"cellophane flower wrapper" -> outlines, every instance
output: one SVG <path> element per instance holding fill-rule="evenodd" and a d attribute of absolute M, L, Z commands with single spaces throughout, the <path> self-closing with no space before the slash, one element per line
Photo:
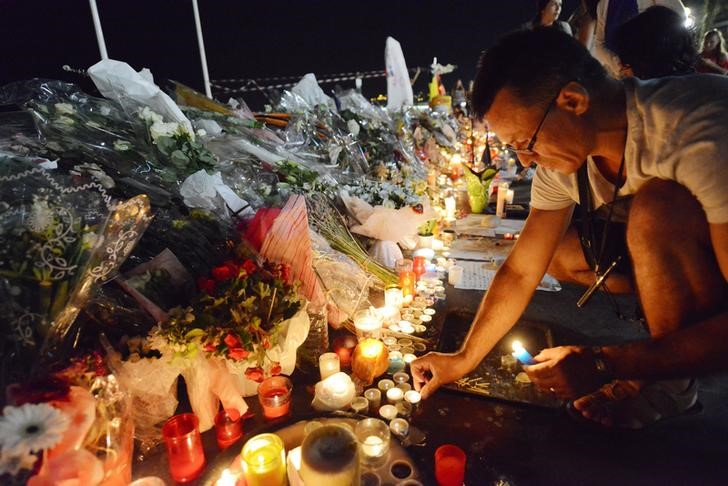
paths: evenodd
<path fill-rule="evenodd" d="M 9 367 L 22 374 L 38 363 L 37 356 L 41 352 L 41 362 L 48 364 L 62 356 L 66 339 L 80 310 L 99 287 L 113 275 L 131 251 L 149 222 L 149 201 L 142 197 L 114 204 L 100 184 L 66 177 L 36 166 L 29 160 L 4 157 L 0 162 L 0 309 L 4 328 L 3 357 Z"/>
<path fill-rule="evenodd" d="M 164 421 L 173 415 L 178 405 L 177 394 L 177 386 L 178 378 L 183 368 L 180 363 L 175 363 L 169 355 L 156 358 L 141 358 L 122 360 L 120 353 L 116 351 L 107 342 L 106 346 L 108 367 L 113 371 L 124 390 L 129 394 L 131 403 L 131 417 L 135 426 L 135 437 L 139 442 L 140 450 L 144 453 L 154 448 L 162 441 L 161 430 Z"/>

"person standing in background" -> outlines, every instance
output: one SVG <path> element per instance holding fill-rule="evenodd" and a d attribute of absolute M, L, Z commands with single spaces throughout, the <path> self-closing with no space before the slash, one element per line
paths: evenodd
<path fill-rule="evenodd" d="M 684 18 L 685 14 L 684 6 L 680 0 L 598 0 L 595 6 L 593 0 L 583 0 L 587 7 L 587 11 L 592 12 L 595 16 L 586 20 L 579 29 L 586 34 L 578 36 L 581 43 L 588 48 L 594 57 L 598 59 L 607 70 L 609 74 L 615 77 L 620 77 L 621 64 L 618 57 L 615 53 L 617 31 L 622 24 L 653 6 L 663 6 L 673 10 Z M 591 31 L 595 32 L 590 40 L 587 35 Z"/>
<path fill-rule="evenodd" d="M 538 5 L 538 11 L 535 17 L 530 21 L 523 25 L 523 30 L 528 30 L 543 27 L 547 27 L 557 29 L 572 36 L 572 31 L 570 25 L 566 22 L 558 20 L 562 9 L 562 0 L 539 0 Z"/>
<path fill-rule="evenodd" d="M 703 73 L 728 74 L 728 53 L 725 48 L 725 42 L 722 34 L 718 29 L 713 29 L 706 33 L 703 40 L 703 47 L 700 53 L 700 61 L 697 66 L 697 71 Z"/>

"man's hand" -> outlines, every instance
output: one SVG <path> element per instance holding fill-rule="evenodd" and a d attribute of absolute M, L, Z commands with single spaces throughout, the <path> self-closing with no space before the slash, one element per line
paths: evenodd
<path fill-rule="evenodd" d="M 470 371 L 468 368 L 464 358 L 459 354 L 455 353 L 444 353 L 432 352 L 412 362 L 410 366 L 413 377 L 414 388 L 421 393 L 423 399 L 430 397 L 440 386 L 454 381 L 460 378 Z"/>
<path fill-rule="evenodd" d="M 608 381 L 608 376 L 603 370 L 599 370 L 596 364 L 595 356 L 590 348 L 575 346 L 563 346 L 542 350 L 534 359 L 538 364 L 523 367 L 533 383 L 543 391 L 550 392 L 562 399 L 572 399 L 580 397 L 595 390 Z"/>

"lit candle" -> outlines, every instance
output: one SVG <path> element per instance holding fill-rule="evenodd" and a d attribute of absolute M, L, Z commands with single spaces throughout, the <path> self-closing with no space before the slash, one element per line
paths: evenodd
<path fill-rule="evenodd" d="M 355 337 L 348 333 L 336 337 L 332 344 L 333 351 L 339 356 L 340 366 L 346 368 L 350 366 L 354 350 L 357 345 L 357 341 Z"/>
<path fill-rule="evenodd" d="M 383 343 L 387 346 L 391 346 L 397 344 L 397 338 L 396 338 L 392 336 L 385 336 L 382 340 Z"/>
<path fill-rule="evenodd" d="M 354 325 L 356 330 L 357 336 L 360 340 L 367 338 L 379 338 L 381 331 L 382 323 L 382 319 L 378 312 L 367 309 L 367 310 L 357 312 L 354 316 Z"/>
<path fill-rule="evenodd" d="M 387 324 L 396 322 L 400 318 L 399 307 L 395 306 L 385 305 L 385 306 L 377 309 L 383 323 L 387 323 Z M 395 289 L 397 290 L 401 292 L 401 289 Z"/>
<path fill-rule="evenodd" d="M 425 266 L 426 262 L 425 256 L 420 255 L 414 256 L 413 261 L 413 270 L 415 274 L 418 278 L 426 272 Z"/>
<path fill-rule="evenodd" d="M 404 396 L 404 392 L 399 388 L 395 387 L 387 390 L 386 394 L 388 402 L 391 404 L 396 405 L 397 402 L 403 400 Z"/>
<path fill-rule="evenodd" d="M 507 200 L 508 194 L 508 183 L 503 183 L 498 186 L 497 196 L 496 203 L 496 216 L 501 218 L 505 217 L 505 205 Z"/>
<path fill-rule="evenodd" d="M 379 419 L 369 418 L 358 421 L 354 429 L 354 433 L 359 444 L 360 458 L 363 465 L 370 467 L 377 467 L 382 465 L 386 460 L 389 451 L 390 437 L 391 436 L 388 424 Z"/>
<path fill-rule="evenodd" d="M 403 359 L 406 364 L 409 364 L 413 362 L 416 358 L 416 356 L 412 353 L 408 353 L 403 355 Z"/>
<path fill-rule="evenodd" d="M 407 391 L 404 395 L 404 400 L 414 406 L 415 406 L 420 403 L 421 399 L 421 394 L 418 392 L 414 390 L 409 390 L 411 391 Z"/>
<path fill-rule="evenodd" d="M 214 485 L 218 486 L 236 486 L 238 478 L 227 468 L 223 470 L 221 475 Z"/>
<path fill-rule="evenodd" d="M 415 293 L 416 274 L 412 271 L 404 271 L 399 273 L 399 278 L 400 286 L 403 292 L 403 302 L 411 301 Z"/>
<path fill-rule="evenodd" d="M 249 439 L 241 452 L 244 477 L 248 486 L 282 486 L 286 484 L 286 469 L 284 444 L 276 434 L 260 434 Z"/>
<path fill-rule="evenodd" d="M 514 197 L 514 190 L 508 189 L 506 192 L 506 203 L 511 204 L 513 203 Z"/>
<path fill-rule="evenodd" d="M 356 387 L 353 381 L 346 373 L 338 372 L 317 383 L 314 389 L 314 399 L 312 404 L 313 408 L 319 411 L 331 411 L 344 409 L 350 405 L 356 393 Z"/>
<path fill-rule="evenodd" d="M 402 372 L 398 372 L 393 375 L 393 381 L 398 385 L 409 381 L 409 374 Z"/>
<path fill-rule="evenodd" d="M 403 292 L 401 288 L 397 287 L 391 287 L 385 290 L 385 306 L 390 307 L 401 308 L 403 301 Z"/>
<path fill-rule="evenodd" d="M 520 341 L 514 341 L 512 345 L 513 352 L 512 355 L 521 363 L 525 365 L 531 365 L 536 363 L 533 359 L 532 355 L 526 350 Z"/>
<path fill-rule="evenodd" d="M 361 449 L 364 456 L 371 457 L 380 457 L 383 453 L 385 446 L 384 441 L 380 438 L 371 434 L 370 436 L 367 436 L 361 444 Z"/>
<path fill-rule="evenodd" d="M 319 364 L 321 380 L 324 380 L 330 376 L 340 371 L 340 357 L 335 353 L 331 352 L 322 354 L 319 358 Z"/>

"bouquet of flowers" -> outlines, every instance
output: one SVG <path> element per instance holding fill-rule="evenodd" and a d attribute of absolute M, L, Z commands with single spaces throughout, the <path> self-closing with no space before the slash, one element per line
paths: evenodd
<path fill-rule="evenodd" d="M 243 411 L 247 408 L 239 396 L 256 394 L 258 384 L 265 376 L 281 373 L 290 374 L 294 369 L 296 348 L 304 341 L 308 331 L 308 320 L 303 301 L 298 297 L 296 285 L 289 283 L 289 268 L 284 265 L 267 262 L 260 265 L 250 259 L 236 261 L 230 260 L 213 269 L 210 277 L 202 277 L 197 281 L 202 294 L 190 307 L 171 309 L 169 319 L 158 326 L 151 333 L 152 345 L 161 351 L 163 357 L 170 355 L 186 364 L 182 370 L 193 409 L 200 419 L 201 431 L 211 426 L 219 398 L 226 408 L 233 406 Z"/>
<path fill-rule="evenodd" d="M 38 380 L 20 385 L 14 385 L 7 389 L 11 405 L 4 408 L 0 423 L 0 476 L 5 484 L 12 482 L 37 486 L 65 483 L 90 485 L 119 486 L 127 484 L 131 479 L 131 470 L 133 443 L 133 423 L 129 415 L 130 411 L 128 397 L 120 388 L 113 374 L 109 374 L 100 355 L 95 353 L 72 361 L 69 367 Z"/>

